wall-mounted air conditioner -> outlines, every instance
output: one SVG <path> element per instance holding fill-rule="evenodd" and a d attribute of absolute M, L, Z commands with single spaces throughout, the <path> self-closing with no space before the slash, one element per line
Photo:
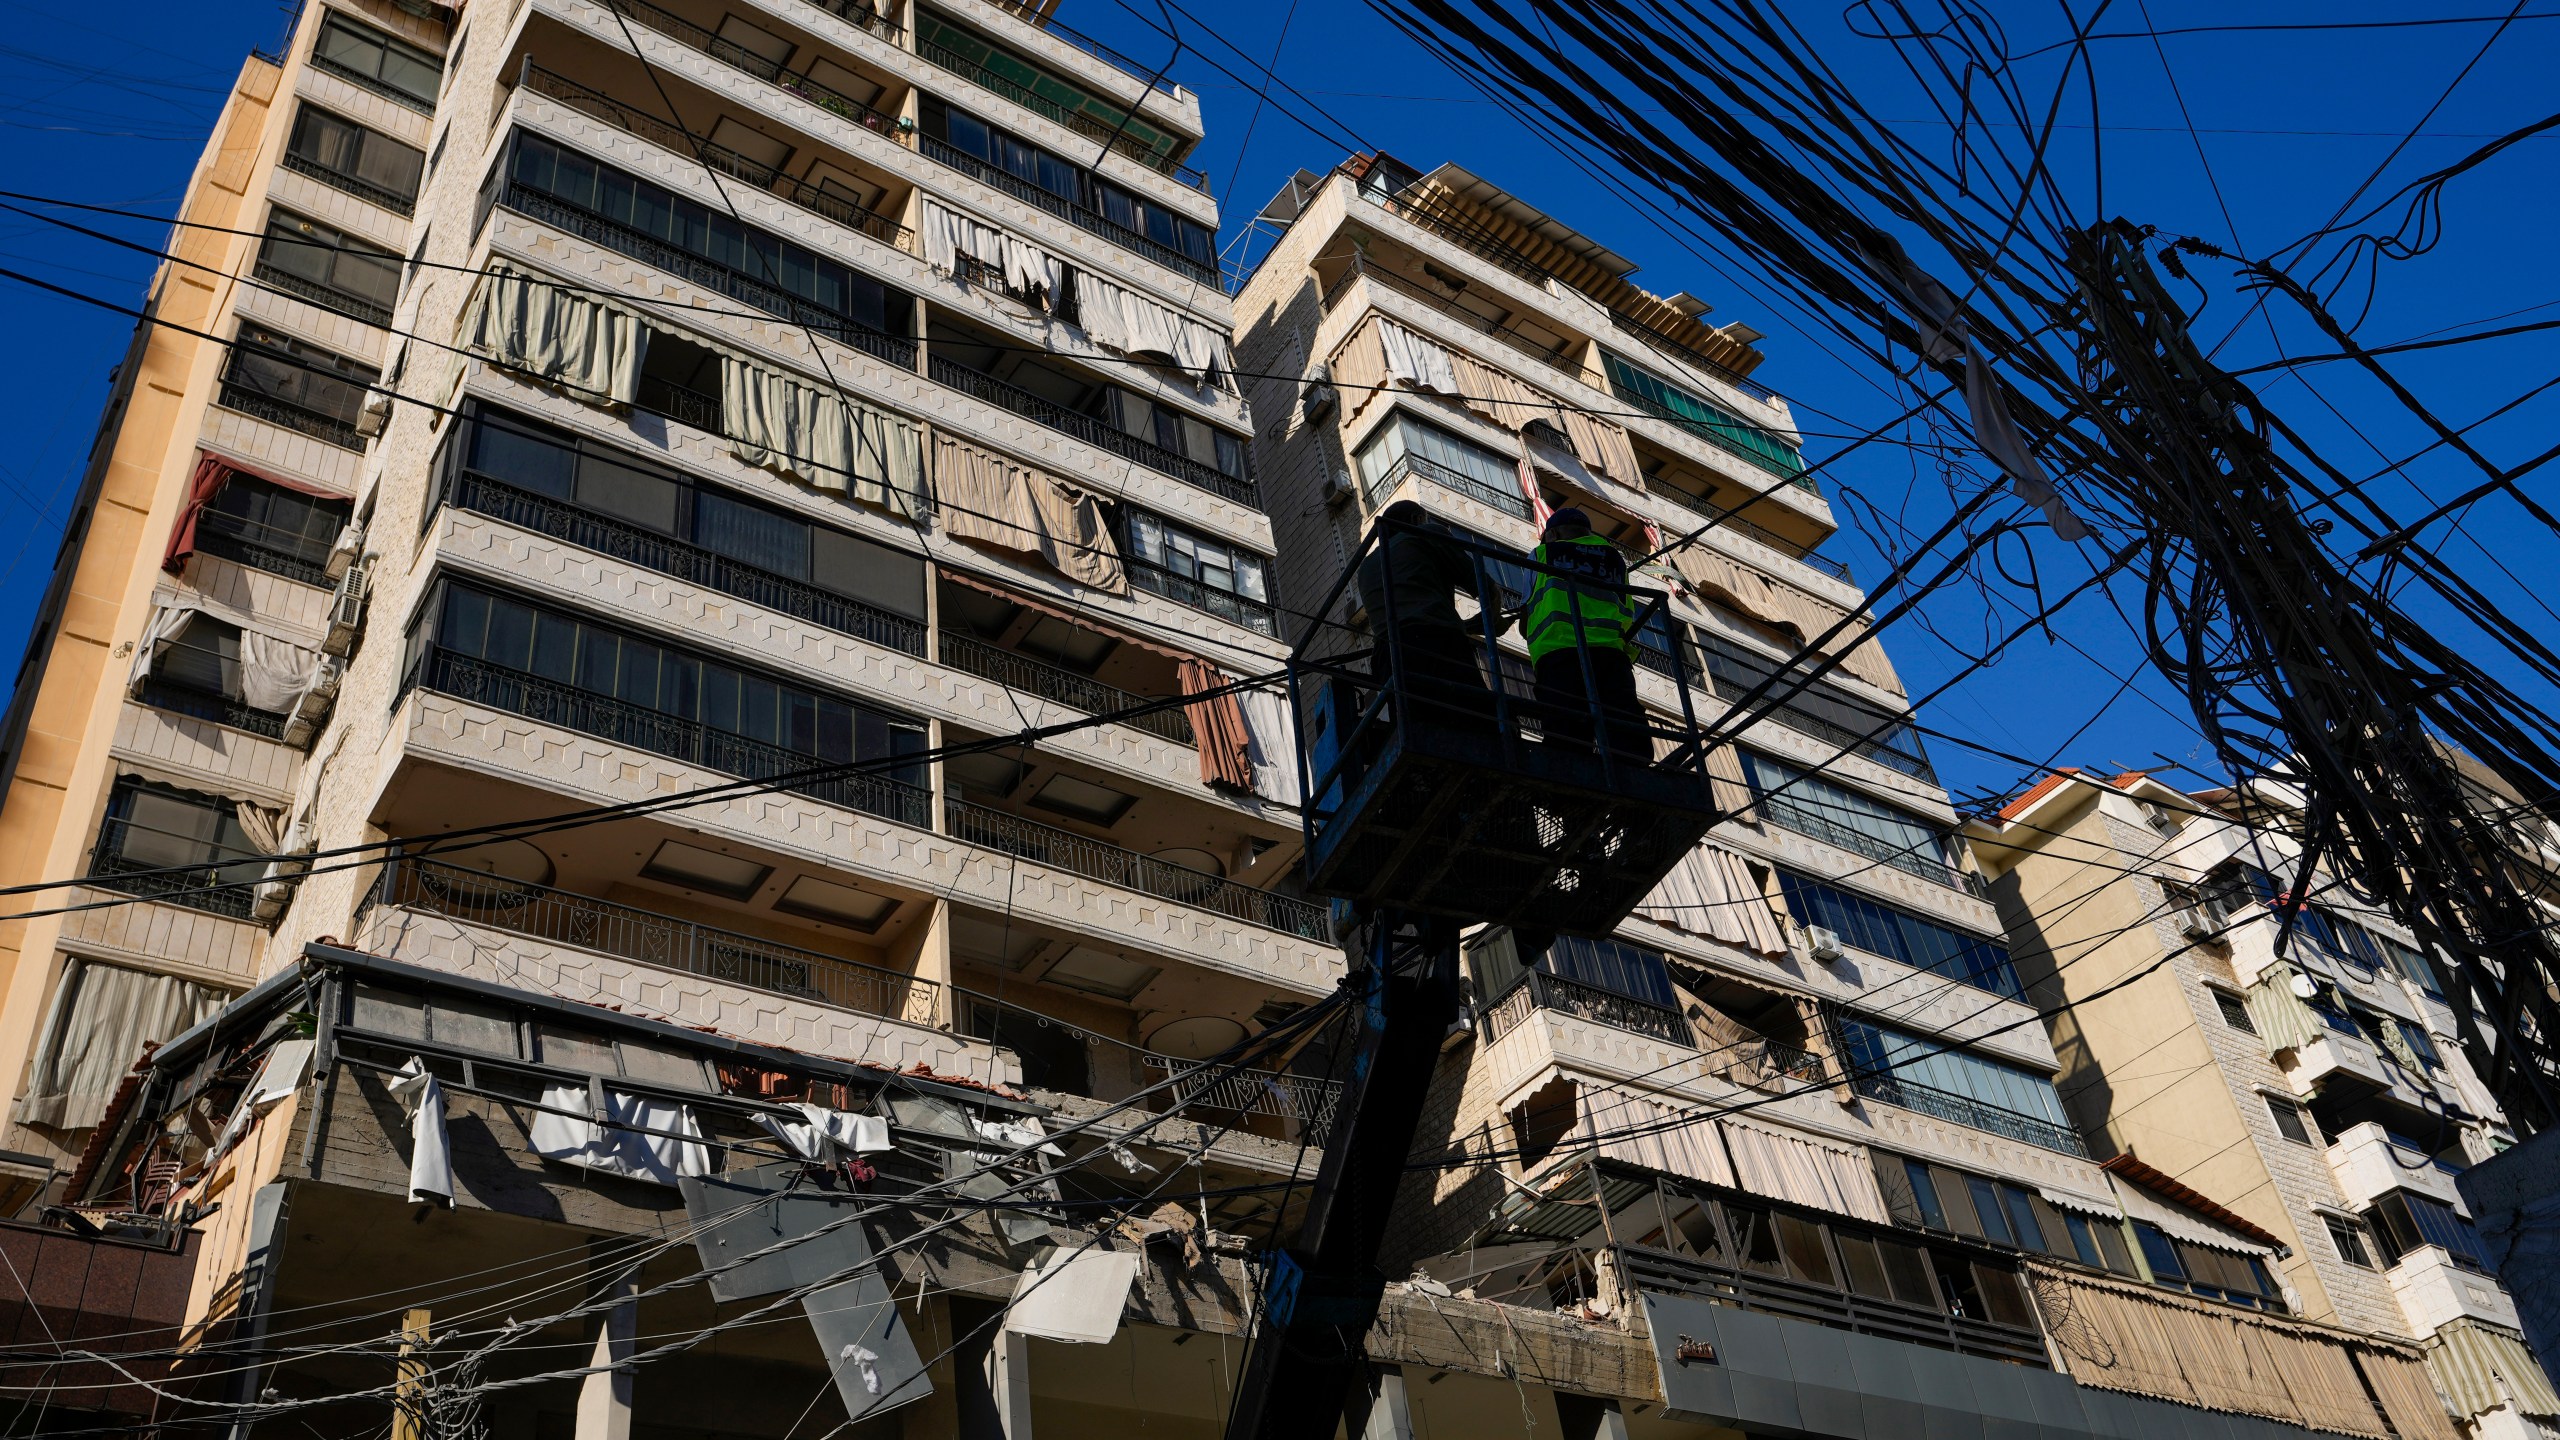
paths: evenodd
<path fill-rule="evenodd" d="M 1806 937 L 1809 951 L 1816 960 L 1826 963 L 1835 963 L 1845 958 L 1845 951 L 1840 937 L 1836 932 L 1826 927 L 1813 926 L 1806 929 Z"/>
<path fill-rule="evenodd" d="M 368 565 L 361 558 L 347 568 L 329 605 L 325 633 L 321 648 L 325 654 L 342 657 L 351 653 L 361 628 L 368 588 Z"/>

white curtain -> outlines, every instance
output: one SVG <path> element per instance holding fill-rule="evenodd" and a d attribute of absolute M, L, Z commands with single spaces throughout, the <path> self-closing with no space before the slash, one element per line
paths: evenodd
<path fill-rule="evenodd" d="M 1243 713 L 1248 740 L 1248 759 L 1254 774 L 1254 789 L 1262 798 L 1294 807 L 1301 803 L 1301 780 L 1292 709 L 1287 696 L 1269 689 L 1239 691 L 1237 698 Z"/>
<path fill-rule="evenodd" d="M 241 648 L 241 702 L 252 708 L 277 713 L 290 712 L 300 699 L 319 685 L 325 660 L 321 653 L 252 629 L 243 630 Z"/>
<path fill-rule="evenodd" d="M 159 648 L 182 630 L 201 610 L 200 606 L 190 603 L 165 604 L 155 610 L 143 634 L 137 641 L 128 680 L 128 693 L 138 694 L 150 675 L 153 661 Z"/>
<path fill-rule="evenodd" d="M 922 456 L 920 431 L 914 423 L 845 397 L 831 395 L 733 356 L 722 356 L 723 429 L 739 458 L 820 490 L 841 494 L 913 518 L 921 509 Z"/>
<path fill-rule="evenodd" d="M 222 992 L 173 977 L 75 959 L 68 961 L 48 1016 L 42 1049 L 32 1065 L 26 1092 L 14 1110 L 20 1122 L 60 1130 L 84 1130 L 97 1124 L 119 1081 L 140 1057 L 144 1045 L 164 1042 L 217 1012 L 227 999 Z"/>
<path fill-rule="evenodd" d="M 1053 255 L 1004 231 L 927 199 L 922 210 L 919 238 L 927 262 L 946 273 L 956 273 L 960 256 L 966 255 L 997 269 L 1010 287 L 1020 290 L 1042 289 L 1051 308 L 1056 307 L 1065 282 L 1066 266 Z"/>
<path fill-rule="evenodd" d="M 790 1107 L 802 1117 L 797 1120 L 787 1120 L 766 1113 L 754 1116 L 758 1123 L 805 1161 L 828 1165 L 846 1157 L 892 1149 L 888 1125 L 882 1117 L 837 1110 L 801 1102 Z"/>
<path fill-rule="evenodd" d="M 423 1059 L 413 1055 L 390 1086 L 391 1095 L 401 1103 L 408 1114 L 412 1135 L 408 1197 L 413 1201 L 451 1208 L 455 1189 L 447 1129 L 445 1100 L 439 1081 L 427 1071 Z"/>
<path fill-rule="evenodd" d="M 1128 355 L 1161 357 L 1203 385 L 1234 369 L 1226 335 L 1157 302 L 1083 270 L 1077 280 L 1079 322 L 1096 344 Z"/>
<path fill-rule="evenodd" d="M 1636 909 L 1636 913 L 1672 929 L 1737 945 L 1760 954 L 1775 956 L 1787 953 L 1786 934 L 1769 902 L 1740 858 L 1715 846 L 1702 844 L 1688 852 Z"/>
<path fill-rule="evenodd" d="M 1766 1197 L 1885 1224 L 1891 1223 L 1868 1158 L 1862 1151 L 1737 1121 L 1728 1121 L 1722 1126 L 1740 1187 Z"/>
<path fill-rule="evenodd" d="M 648 333 L 636 316 L 604 305 L 559 283 L 504 269 L 493 269 L 480 285 L 462 322 L 461 345 L 503 365 L 558 384 L 582 399 L 627 406 L 634 400 Z"/>
<path fill-rule="evenodd" d="M 570 1084 L 546 1088 L 530 1129 L 531 1146 L 540 1155 L 589 1169 L 672 1186 L 682 1177 L 713 1174 L 708 1147 L 701 1143 L 701 1130 L 688 1106 L 604 1089 L 602 1115 L 598 1118 L 588 1085 Z"/>
<path fill-rule="evenodd" d="M 233 1112 L 211 1145 L 207 1155 L 216 1159 L 229 1151 L 258 1118 L 297 1090 L 309 1068 L 316 1042 L 308 1039 L 293 1039 L 278 1042 L 267 1054 L 255 1076 L 236 1102 Z"/>
<path fill-rule="evenodd" d="M 1438 344 L 1380 316 L 1377 323 L 1388 376 L 1405 380 L 1412 388 L 1432 390 L 1453 396 L 1463 394 L 1449 351 Z"/>

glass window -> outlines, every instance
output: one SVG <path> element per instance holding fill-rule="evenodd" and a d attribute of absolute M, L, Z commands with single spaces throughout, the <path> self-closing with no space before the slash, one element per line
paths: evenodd
<path fill-rule="evenodd" d="M 2296 1144 L 2309 1145 L 2313 1143 L 2300 1108 L 2292 1102 L 2268 1095 L 2265 1102 L 2280 1136 Z"/>
<path fill-rule="evenodd" d="M 581 456 L 576 483 L 576 498 L 582 506 L 666 534 L 677 533 L 679 508 L 683 494 L 682 487 L 662 475 L 591 453 Z"/>
<path fill-rule="evenodd" d="M 2455 1266 L 2473 1270 L 2486 1269 L 2473 1223 L 2442 1201 L 2407 1191 L 2392 1191 L 2377 1199 L 2368 1213 L 2386 1265 L 2397 1265 L 2409 1253 L 2424 1246 L 2439 1246 Z"/>
<path fill-rule="evenodd" d="M 237 699 L 241 692 L 241 628 L 197 611 L 179 631 L 163 640 L 153 655 L 152 672 L 171 685 L 205 694 Z"/>
<path fill-rule="evenodd" d="M 249 898 L 247 885 L 264 875 L 267 858 L 252 848 L 238 818 L 239 803 L 229 798 L 126 777 L 119 780 L 111 794 L 91 869 L 99 883 L 131 892 L 162 896 L 231 913 L 247 914 Z M 116 877 L 125 873 L 199 866 L 173 874 L 138 875 L 120 884 Z"/>
<path fill-rule="evenodd" d="M 1804 470 L 1800 449 L 1789 440 L 1604 349 L 1604 364 L 1612 389 L 1624 399 L 1664 416 L 1673 423 L 1771 473 L 1790 478 L 1802 477 Z"/>
<path fill-rule="evenodd" d="M 2158 1283 L 2181 1289 L 2187 1289 L 2187 1271 L 2173 1240 L 2156 1226 L 2144 1221 L 2134 1221 L 2133 1227 L 2144 1258 Z"/>
<path fill-rule="evenodd" d="M 2377 945 L 2399 973 L 2416 985 L 2429 997 L 2441 1001 L 2445 996 L 2434 964 L 2421 952 L 2384 936 L 2375 936 Z"/>
<path fill-rule="evenodd" d="M 1943 884 L 1952 881 L 1951 838 L 1937 826 L 1923 818 L 1786 763 L 1750 750 L 1739 750 L 1747 778 L 1764 814 L 1781 827 L 1862 854 L 1904 871 Z"/>
<path fill-rule="evenodd" d="M 2012 1270 L 1977 1260 L 1972 1265 L 1977 1290 L 1984 1302 L 1984 1317 L 1995 1323 L 2022 1328 L 2034 1327 L 2035 1323 L 2020 1277 Z"/>
<path fill-rule="evenodd" d="M 1097 178 L 1092 184 L 1098 207 L 1104 218 L 1122 229 L 1133 231 L 1202 265 L 1214 264 L 1214 241 L 1211 231 L 1160 204 Z"/>
<path fill-rule="evenodd" d="M 1276 620 L 1270 608 L 1266 558 L 1172 524 L 1149 512 L 1130 507 L 1122 511 L 1123 542 L 1132 584 L 1267 634 L 1277 634 Z"/>
<path fill-rule="evenodd" d="M 1725 1201 L 1724 1210 L 1732 1227 L 1740 1261 L 1745 1267 L 1773 1274 L 1785 1274 L 1785 1261 L 1769 1211 Z"/>
<path fill-rule="evenodd" d="M 1537 962 L 1537 968 L 1558 977 L 1672 1010 L 1678 1006 L 1664 955 L 1659 952 L 1617 940 L 1560 936 Z"/>
<path fill-rule="evenodd" d="M 1791 1277 L 1808 1283 L 1836 1287 L 1838 1282 L 1822 1226 L 1790 1214 L 1780 1213 L 1773 1217 L 1778 1242 Z"/>
<path fill-rule="evenodd" d="M 386 989 L 370 983 L 359 982 L 353 989 L 349 1023 L 357 1028 L 383 1034 L 416 1039 L 426 1039 L 425 1002 L 421 996 L 413 992 Z"/>
<path fill-rule="evenodd" d="M 1929 1229 L 1950 1230 L 1947 1215 L 1928 1167 L 1920 1161 L 1905 1159 L 1903 1163 L 1907 1171 L 1923 1223 Z"/>
<path fill-rule="evenodd" d="M 1883 1257 L 1875 1237 L 1841 1229 L 1834 1232 L 1849 1289 L 1860 1295 L 1885 1299 L 1893 1298 L 1893 1289 L 1885 1271 Z"/>
<path fill-rule="evenodd" d="M 1940 1297 L 1930 1278 L 1929 1262 L 1922 1246 L 1880 1235 L 1877 1244 L 1896 1300 L 1913 1305 L 1936 1307 L 1940 1302 Z"/>
<path fill-rule="evenodd" d="M 323 564 L 352 510 L 347 501 L 290 491 L 244 474 L 235 474 L 208 503 L 199 522 L 199 538 L 224 536 L 252 549 L 309 567 Z M 255 557 L 244 557 L 247 563 L 256 564 Z"/>
<path fill-rule="evenodd" d="M 694 1052 L 655 1042 L 625 1038 L 616 1042 L 623 1073 L 628 1078 L 675 1088 L 694 1090 L 708 1090 L 702 1057 Z"/>
<path fill-rule="evenodd" d="M 418 109 L 431 111 L 440 88 L 443 64 L 439 58 L 346 17 L 342 12 L 330 11 L 315 41 L 314 54 L 329 67 L 374 82 L 374 88 L 386 90 Z"/>
<path fill-rule="evenodd" d="M 2424 1068 L 2432 1072 L 2443 1070 L 2443 1062 L 2431 1035 L 2426 1029 L 2407 1020 L 2394 1017 L 2391 1022 L 2397 1029 L 2406 1046 L 2416 1057 Z"/>
<path fill-rule="evenodd" d="M 363 305 L 387 311 L 397 297 L 401 259 L 391 252 L 364 243 L 334 229 L 279 209 L 270 213 L 259 264 L 336 293 Z"/>
<path fill-rule="evenodd" d="M 2012 1231 L 1998 1187 L 1990 1180 L 1975 1176 L 1967 1176 L 1967 1186 L 1985 1238 L 1997 1244 L 2014 1246 L 2019 1243 Z"/>
<path fill-rule="evenodd" d="M 808 574 L 808 526 L 757 506 L 748 505 L 710 490 L 698 491 L 695 503 L 696 541 L 705 548 L 775 574 L 798 580 Z"/>
<path fill-rule="evenodd" d="M 1400 410 L 1364 444 L 1357 457 L 1364 492 L 1375 502 L 1391 479 L 1408 471 L 1518 517 L 1528 519 L 1529 505 L 1520 488 L 1517 461 L 1445 430 L 1416 419 Z"/>
<path fill-rule="evenodd" d="M 373 368 L 261 326 L 243 323 L 224 372 L 227 385 L 352 426 L 358 420 L 376 373 Z"/>
<path fill-rule="evenodd" d="M 2083 1215 L 2071 1212 L 2063 1212 L 2063 1219 L 2074 1256 L 2088 1266 L 2105 1268 L 2105 1260 L 2099 1249 L 2091 1222 Z"/>
<path fill-rule="evenodd" d="M 416 200 L 426 161 L 420 151 L 305 103 L 299 110 L 288 145 L 288 152 L 322 169 L 388 191 L 404 204 Z"/>
<path fill-rule="evenodd" d="M 1895 1085 L 1911 1085 L 2066 1129 L 2071 1125 L 2049 1078 L 2006 1063 L 1929 1041 L 1860 1019 L 1843 1016 L 1838 1027 L 1852 1073 L 1865 1079 L 1887 1077 Z"/>
<path fill-rule="evenodd" d="M 2004 996 L 2018 999 L 2023 993 L 2004 945 L 1896 909 L 1872 899 L 1784 869 L 1778 873 L 1789 913 L 1802 925 L 1828 928 L 1840 935 L 1844 944 Z"/>
<path fill-rule="evenodd" d="M 2045 1251 L 2053 1249 L 2058 1237 L 2048 1236 L 2028 1193 L 2016 1186 L 2003 1184 L 2000 1191 L 2015 1243 L 2022 1249 Z"/>
<path fill-rule="evenodd" d="M 453 995 L 437 995 L 430 1009 L 431 1037 L 442 1044 L 494 1054 L 513 1056 L 519 1053 L 517 1038 L 517 1014 L 512 1008 L 496 1002 Z"/>
<path fill-rule="evenodd" d="M 2222 991 L 2217 990 L 2212 992 L 2224 1023 L 2230 1027 L 2251 1034 L 2257 1033 L 2254 1022 L 2241 998 Z"/>

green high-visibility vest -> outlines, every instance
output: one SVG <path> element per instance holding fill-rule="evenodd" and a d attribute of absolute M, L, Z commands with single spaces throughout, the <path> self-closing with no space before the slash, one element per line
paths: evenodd
<path fill-rule="evenodd" d="M 1634 614 L 1625 590 L 1573 582 L 1541 571 L 1534 575 L 1523 633 L 1533 663 L 1549 654 L 1572 648 L 1578 643 L 1591 648 L 1625 649 Z M 1611 542 L 1595 533 L 1559 545 L 1608 547 Z M 1550 564 L 1550 545 L 1540 544 L 1531 555 L 1540 564 Z"/>

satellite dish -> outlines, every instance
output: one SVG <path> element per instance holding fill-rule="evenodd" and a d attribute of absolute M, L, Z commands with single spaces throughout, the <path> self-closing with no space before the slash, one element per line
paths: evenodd
<path fill-rule="evenodd" d="M 2298 998 L 2307 1001 L 2317 998 L 2319 989 L 2316 981 L 2306 974 L 2296 973 L 2291 978 L 2289 983 L 2292 993 Z"/>
<path fill-rule="evenodd" d="M 1160 1026 L 1147 1037 L 1147 1047 L 1155 1053 L 1179 1059 L 1206 1060 L 1231 1048 L 1246 1037 L 1246 1026 L 1232 1018 L 1212 1015 L 1180 1018 Z"/>

